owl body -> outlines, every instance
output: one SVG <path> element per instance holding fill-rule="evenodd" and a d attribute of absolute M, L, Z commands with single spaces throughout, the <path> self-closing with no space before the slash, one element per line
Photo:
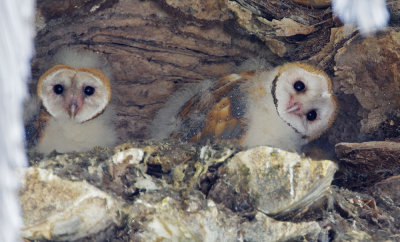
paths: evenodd
<path fill-rule="evenodd" d="M 106 146 L 113 145 L 116 141 L 116 135 L 112 123 L 112 110 L 108 107 L 111 96 L 111 91 L 109 78 L 101 68 L 103 64 L 97 59 L 98 57 L 92 53 L 86 52 L 77 52 L 71 49 L 63 49 L 56 56 L 60 64 L 56 64 L 44 73 L 40 78 L 37 85 L 37 95 L 41 102 L 42 107 L 40 116 L 38 120 L 38 141 L 35 148 L 41 153 L 49 153 L 54 150 L 59 152 L 86 151 L 96 146 Z"/>
<path fill-rule="evenodd" d="M 74 151 L 79 152 L 87 151 L 96 146 L 105 147 L 112 145 L 116 142 L 116 136 L 114 130 L 110 128 L 112 126 L 111 119 L 113 112 L 110 108 L 107 108 L 102 115 L 100 115 L 96 118 L 80 123 L 68 118 L 62 119 L 57 119 L 51 118 L 46 122 L 45 130 L 43 131 L 36 148 L 41 153 L 47 154 L 55 150 L 61 153 L 70 152 Z"/>
<path fill-rule="evenodd" d="M 246 147 L 252 147 L 262 145 L 267 145 L 284 149 L 297 151 L 306 143 L 322 134 L 333 122 L 336 111 L 336 102 L 334 97 L 331 93 L 331 81 L 325 73 L 312 66 L 300 63 L 290 63 L 267 70 L 260 70 L 228 75 L 217 82 L 199 90 L 199 92 L 185 99 L 179 108 L 173 108 L 172 112 L 168 112 L 171 106 L 176 104 L 174 97 L 160 111 L 153 123 L 152 132 L 152 137 L 159 139 L 164 139 L 169 137 L 180 138 L 181 140 L 201 143 L 226 141 L 233 142 Z M 185 93 L 178 93 L 181 100 Z"/>

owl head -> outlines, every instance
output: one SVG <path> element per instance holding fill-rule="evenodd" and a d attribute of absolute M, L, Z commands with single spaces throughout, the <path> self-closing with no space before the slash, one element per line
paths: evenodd
<path fill-rule="evenodd" d="M 279 115 L 282 119 L 305 139 L 310 140 L 315 138 L 322 134 L 333 122 L 336 115 L 337 105 L 336 99 L 331 92 L 332 86 L 331 81 L 327 74 L 313 66 L 302 63 L 291 63 L 282 66 L 279 70 L 272 84 L 272 93 L 276 109 Z"/>
<path fill-rule="evenodd" d="M 37 92 L 38 96 L 41 100 L 44 107 L 51 116 L 56 119 L 71 119 L 78 123 L 81 123 L 92 119 L 103 112 L 110 100 L 111 94 L 110 83 L 109 79 L 105 76 L 101 70 L 94 68 L 77 68 L 67 65 L 55 65 L 44 73 L 40 78 L 37 85 Z"/>

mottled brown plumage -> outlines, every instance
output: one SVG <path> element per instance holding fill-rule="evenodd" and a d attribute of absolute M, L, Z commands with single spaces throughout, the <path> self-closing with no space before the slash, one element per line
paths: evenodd
<path fill-rule="evenodd" d="M 219 80 L 214 87 L 210 89 L 210 93 L 202 93 L 194 97 L 183 106 L 182 110 L 178 115 L 181 120 L 185 123 L 191 121 L 187 120 L 194 112 L 206 113 L 206 117 L 203 124 L 200 125 L 204 127 L 192 136 L 189 134 L 185 137 L 180 137 L 186 140 L 198 143 L 203 143 L 210 139 L 230 139 L 228 140 L 239 142 L 241 136 L 245 130 L 245 120 L 243 116 L 240 112 L 243 107 L 240 107 L 240 99 L 243 94 L 239 93 L 239 87 L 242 82 L 246 81 L 246 79 L 254 75 L 255 72 L 244 72 L 239 74 L 240 78 L 236 74 L 227 76 Z M 210 95 L 207 97 L 204 95 Z M 177 138 L 179 135 L 175 135 Z"/>
<path fill-rule="evenodd" d="M 160 111 L 152 125 L 152 137 L 156 139 L 164 139 L 169 137 L 178 138 L 185 141 L 200 143 L 228 141 L 247 146 L 268 145 L 293 150 L 299 150 L 302 145 L 319 136 L 332 124 L 336 113 L 336 99 L 331 93 L 331 80 L 324 72 L 310 65 L 302 63 L 290 63 L 268 70 L 258 70 L 229 75 L 220 79 L 215 84 L 209 83 L 194 94 L 194 90 L 180 92 L 176 95 L 181 98 L 172 97 Z M 174 107 L 179 104 L 179 108 Z"/>

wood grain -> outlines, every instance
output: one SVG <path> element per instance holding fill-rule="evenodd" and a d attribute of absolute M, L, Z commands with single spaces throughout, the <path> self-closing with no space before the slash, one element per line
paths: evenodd
<path fill-rule="evenodd" d="M 186 18 L 164 10 L 159 2 L 132 0 L 122 0 L 114 4 L 97 3 L 89 0 L 86 5 L 75 8 L 68 6 L 60 10 L 59 5 L 52 5 L 44 1 L 38 3 L 38 7 L 48 14 L 42 16 L 45 20 L 45 25 L 38 33 L 36 39 L 36 58 L 32 61 L 34 83 L 51 60 L 52 55 L 62 46 L 70 46 L 80 49 L 89 49 L 103 54 L 111 64 L 114 76 L 112 83 L 113 101 L 117 111 L 116 124 L 121 140 L 141 139 L 146 137 L 148 133 L 147 127 L 157 111 L 172 93 L 183 86 L 209 78 L 216 79 L 233 71 L 240 62 L 253 56 L 258 52 L 262 52 L 267 56 L 273 56 L 265 45 L 259 42 L 246 37 L 233 36 L 225 31 L 223 21 L 204 21 Z M 52 6 L 57 8 L 58 14 L 49 14 Z M 105 4 L 108 8 L 102 8 Z M 46 20 L 46 16 L 52 17 Z"/>

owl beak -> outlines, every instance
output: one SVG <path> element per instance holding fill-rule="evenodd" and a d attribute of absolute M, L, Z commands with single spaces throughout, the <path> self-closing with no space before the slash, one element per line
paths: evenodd
<path fill-rule="evenodd" d="M 293 97 L 291 97 L 288 104 L 286 106 L 286 112 L 289 113 L 298 114 L 300 113 L 302 108 L 302 104 L 300 102 L 296 102 Z"/>
<path fill-rule="evenodd" d="M 286 110 L 287 113 L 292 113 L 297 114 L 299 110 L 300 112 L 301 108 L 301 105 L 298 103 L 294 103 L 296 104 L 290 105 L 288 106 Z"/>
<path fill-rule="evenodd" d="M 74 118 L 77 113 L 78 109 L 78 106 L 76 102 L 71 102 L 69 106 L 69 114 L 71 118 Z"/>
<path fill-rule="evenodd" d="M 68 106 L 68 110 L 67 110 L 70 117 L 70 118 L 74 119 L 76 115 L 77 115 L 80 110 L 80 106 L 78 100 L 77 101 L 74 97 L 72 100 L 71 99 Z"/>

